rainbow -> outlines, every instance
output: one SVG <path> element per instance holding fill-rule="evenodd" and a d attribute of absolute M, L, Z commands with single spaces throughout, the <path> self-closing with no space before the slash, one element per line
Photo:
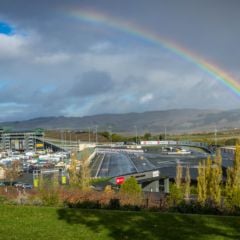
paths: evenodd
<path fill-rule="evenodd" d="M 136 25 L 126 21 L 117 19 L 112 16 L 101 13 L 94 10 L 84 9 L 68 9 L 68 15 L 77 19 L 90 23 L 99 24 L 103 24 L 107 26 L 124 32 L 131 35 L 160 46 L 163 48 L 192 63 L 202 70 L 207 73 L 236 95 L 240 97 L 240 83 L 229 73 L 224 70 L 215 64 L 208 61 L 198 55 L 179 45 L 162 37 L 151 32 Z"/>

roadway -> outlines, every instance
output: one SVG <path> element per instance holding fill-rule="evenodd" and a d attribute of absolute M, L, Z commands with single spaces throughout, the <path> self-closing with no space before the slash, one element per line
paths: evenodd
<path fill-rule="evenodd" d="M 92 174 L 93 177 L 111 177 L 121 175 L 123 174 L 137 172 L 137 171 L 136 167 L 132 161 L 126 154 L 122 153 L 115 153 L 111 152 L 113 153 L 105 153 L 103 158 L 103 154 L 99 154 L 95 157 L 94 161 L 99 158 L 103 160 L 102 161 L 96 160 L 99 161 L 98 171 L 93 171 Z"/>
<path fill-rule="evenodd" d="M 93 160 L 91 173 L 92 177 L 112 177 L 132 173 L 148 171 L 155 169 L 159 169 L 163 175 L 170 175 L 174 178 L 177 163 L 180 163 L 184 167 L 189 166 L 196 176 L 197 167 L 200 160 L 206 159 L 209 155 L 202 151 L 193 150 L 192 154 L 186 155 L 180 155 L 182 154 L 174 155 L 169 155 L 162 153 L 157 152 L 137 153 L 122 153 L 118 152 L 98 153 Z"/>

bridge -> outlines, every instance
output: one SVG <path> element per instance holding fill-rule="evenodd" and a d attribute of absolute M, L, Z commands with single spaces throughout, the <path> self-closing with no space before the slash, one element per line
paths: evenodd
<path fill-rule="evenodd" d="M 133 173 L 121 175 L 116 177 L 111 180 L 111 184 L 112 183 L 116 185 L 121 185 L 126 180 L 132 177 L 134 177 L 138 183 L 139 184 L 140 184 L 143 191 L 144 192 L 160 192 L 169 193 L 169 178 L 161 175 L 160 171 L 156 169 L 156 170 L 149 171 L 145 171 L 138 173 Z"/>
<path fill-rule="evenodd" d="M 207 143 L 200 142 L 184 141 L 177 141 L 167 140 L 165 141 L 141 141 L 141 145 L 144 146 L 173 146 L 178 147 L 183 146 L 194 147 L 202 149 L 208 153 L 212 153 L 212 151 L 210 147 Z"/>

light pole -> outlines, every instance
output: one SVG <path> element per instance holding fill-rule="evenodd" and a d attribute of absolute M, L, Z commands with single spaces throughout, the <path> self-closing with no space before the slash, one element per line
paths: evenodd
<path fill-rule="evenodd" d="M 110 138 L 111 148 L 112 146 L 112 126 L 109 126 L 109 130 Z"/>
<path fill-rule="evenodd" d="M 62 149 L 64 144 L 63 135 L 63 129 L 61 129 L 61 141 Z"/>
<path fill-rule="evenodd" d="M 75 134 L 76 146 L 76 150 L 77 150 L 79 146 L 78 145 L 78 138 L 77 134 Z"/>
<path fill-rule="evenodd" d="M 214 138 L 215 140 L 215 146 L 217 146 L 217 128 L 215 124 Z"/>
<path fill-rule="evenodd" d="M 134 126 L 135 130 L 135 135 L 136 141 L 135 139 L 136 142 L 136 146 L 137 144 L 138 134 L 137 130 L 137 126 L 136 125 Z"/>

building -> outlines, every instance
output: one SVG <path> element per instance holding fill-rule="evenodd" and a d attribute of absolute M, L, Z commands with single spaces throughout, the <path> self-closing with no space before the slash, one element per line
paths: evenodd
<path fill-rule="evenodd" d="M 32 151 L 37 149 L 35 148 L 43 147 L 43 145 L 39 139 L 43 138 L 45 136 L 44 135 L 43 131 L 17 131 L 5 132 L 5 131 L 1 129 L 0 132 L 0 140 L 1 148 L 7 151 Z"/>
<path fill-rule="evenodd" d="M 225 159 L 233 160 L 235 153 L 236 147 L 234 146 L 223 146 L 225 147 L 221 147 L 220 149 L 222 157 Z"/>

